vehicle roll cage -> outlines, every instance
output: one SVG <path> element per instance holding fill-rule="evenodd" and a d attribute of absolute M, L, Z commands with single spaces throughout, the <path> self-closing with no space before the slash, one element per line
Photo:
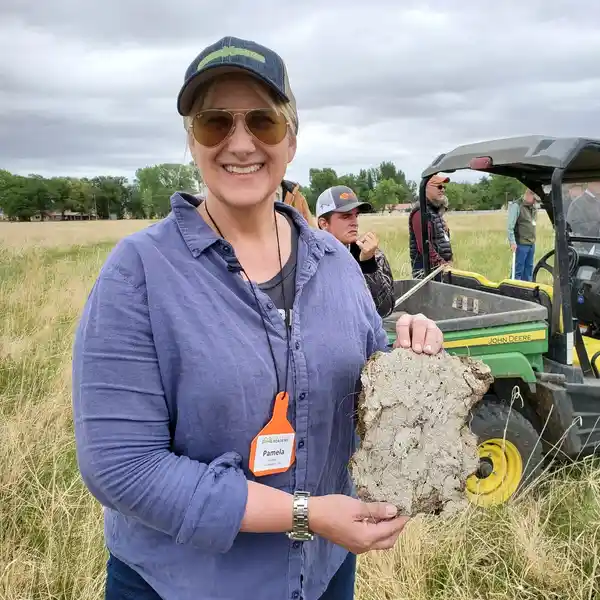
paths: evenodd
<path fill-rule="evenodd" d="M 555 232 L 555 253 L 553 273 L 553 306 L 552 323 L 558 326 L 560 314 L 559 310 L 562 306 L 563 331 L 559 332 L 557 327 L 552 327 L 551 358 L 565 364 L 571 365 L 575 326 L 571 301 L 572 296 L 569 269 L 569 249 L 573 242 L 600 243 L 600 238 L 573 235 L 567 230 L 562 193 L 562 184 L 571 182 L 600 181 L 600 140 L 584 138 L 556 138 L 540 136 L 517 137 L 461 146 L 451 152 L 439 155 L 422 173 L 419 189 L 419 198 L 424 275 L 430 275 L 432 268 L 430 264 L 429 213 L 427 209 L 426 186 L 433 175 L 440 173 L 452 173 L 463 169 L 516 178 L 540 198 L 542 207 L 546 210 Z M 550 193 L 546 194 L 544 188 L 550 184 Z"/>

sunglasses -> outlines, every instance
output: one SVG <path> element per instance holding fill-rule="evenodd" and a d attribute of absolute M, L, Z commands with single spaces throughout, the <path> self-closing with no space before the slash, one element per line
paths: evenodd
<path fill-rule="evenodd" d="M 246 131 L 261 143 L 267 145 L 276 145 L 283 140 L 287 132 L 288 123 L 284 115 L 268 108 L 234 112 L 223 109 L 208 109 L 200 111 L 193 119 L 192 130 L 194 137 L 199 144 L 208 147 L 213 147 L 219 145 L 232 135 L 235 127 L 236 114 L 242 116 Z"/>

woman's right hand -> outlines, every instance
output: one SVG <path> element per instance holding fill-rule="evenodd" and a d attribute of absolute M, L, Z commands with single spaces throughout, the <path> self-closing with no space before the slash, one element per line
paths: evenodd
<path fill-rule="evenodd" d="M 396 516 L 396 508 L 392 505 L 385 503 L 366 503 L 351 497 L 343 495 L 328 495 L 309 498 L 309 527 L 312 532 L 333 542 L 345 548 L 356 555 L 373 550 L 383 550 L 392 548 L 395 544 L 399 535 L 411 517 Z"/>

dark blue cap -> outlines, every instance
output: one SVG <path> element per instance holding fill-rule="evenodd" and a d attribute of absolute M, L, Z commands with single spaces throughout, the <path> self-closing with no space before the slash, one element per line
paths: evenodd
<path fill-rule="evenodd" d="M 195 58 L 186 71 L 183 85 L 178 95 L 177 106 L 180 115 L 185 116 L 191 111 L 196 94 L 200 87 L 215 76 L 229 72 L 241 71 L 250 74 L 267 85 L 275 94 L 285 102 L 290 104 L 297 119 L 296 102 L 290 86 L 286 67 L 284 62 L 279 55 L 270 49 L 255 42 L 228 36 L 207 47 Z"/>

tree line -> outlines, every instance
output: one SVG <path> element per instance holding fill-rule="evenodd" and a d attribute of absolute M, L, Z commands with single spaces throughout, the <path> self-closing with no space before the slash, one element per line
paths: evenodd
<path fill-rule="evenodd" d="M 137 169 L 133 182 L 122 176 L 99 176 L 91 178 L 61 177 L 46 178 L 35 174 L 26 176 L 18 175 L 0 169 L 0 209 L 6 219 L 20 221 L 29 221 L 35 218 L 62 219 L 76 215 L 83 218 L 116 219 L 128 218 L 149 219 L 165 217 L 170 210 L 170 197 L 174 191 L 186 191 L 197 194 L 202 182 L 195 165 L 160 164 Z"/>
<path fill-rule="evenodd" d="M 345 185 L 353 189 L 359 198 L 367 200 L 373 205 L 375 210 L 384 211 L 395 205 L 408 205 L 418 200 L 418 182 L 407 179 L 405 173 L 390 161 L 383 161 L 377 168 L 361 169 L 358 174 L 338 175 L 333 168 L 309 169 L 309 185 L 301 188 L 313 213 L 319 195 L 330 186 Z M 485 176 L 475 183 L 449 182 L 446 187 L 450 210 L 491 210 L 501 208 L 524 193 L 525 187 L 514 178 L 492 175 Z"/>
<path fill-rule="evenodd" d="M 138 169 L 132 181 L 124 177 L 107 175 L 88 178 L 61 176 L 46 178 L 36 174 L 19 175 L 0 169 L 0 212 L 3 218 L 16 221 L 79 218 L 118 219 L 126 218 L 145 219 L 162 218 L 170 212 L 170 197 L 175 190 L 197 193 L 202 189 L 202 177 L 193 163 L 185 165 L 164 163 Z M 418 199 L 418 183 L 407 179 L 403 171 L 390 161 L 383 161 L 378 167 L 362 169 L 357 173 L 338 175 L 333 168 L 311 168 L 309 172 L 309 184 L 300 187 L 314 213 L 317 196 L 332 185 L 346 185 L 352 188 L 360 198 L 370 201 L 376 210 L 384 211 L 396 205 L 410 205 Z M 498 176 L 485 176 L 475 183 L 448 183 L 446 192 L 448 197 L 450 210 L 496 209 L 522 194 L 524 187 L 514 179 Z"/>

